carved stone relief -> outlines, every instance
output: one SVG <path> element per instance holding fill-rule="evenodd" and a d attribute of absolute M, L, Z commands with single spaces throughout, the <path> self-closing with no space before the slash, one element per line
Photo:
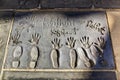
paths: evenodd
<path fill-rule="evenodd" d="M 5 68 L 9 69 L 13 68 L 24 69 L 74 69 L 95 68 L 106 68 L 110 69 L 115 67 L 114 63 L 112 48 L 109 33 L 108 26 L 106 22 L 106 17 L 104 12 L 97 12 L 93 14 L 90 14 L 93 12 L 91 12 L 86 15 L 86 13 L 78 12 L 72 12 L 68 13 L 64 12 L 48 12 L 34 13 L 30 12 L 32 13 L 16 13 L 15 20 L 12 31 L 11 35 L 11 39 L 9 42 L 7 57 L 6 61 Z"/>

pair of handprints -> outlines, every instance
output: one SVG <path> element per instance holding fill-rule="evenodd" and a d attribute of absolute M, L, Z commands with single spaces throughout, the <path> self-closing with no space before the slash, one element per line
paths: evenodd
<path fill-rule="evenodd" d="M 103 50 L 105 47 L 106 42 L 103 37 L 101 37 L 97 38 L 97 42 L 94 42 L 90 43 L 89 39 L 90 38 L 85 36 L 81 38 L 81 40 L 80 38 L 81 48 L 77 48 L 77 52 L 78 52 L 80 58 L 85 65 L 86 67 L 90 67 L 95 66 L 97 62 L 99 57 L 102 57 L 103 59 Z"/>

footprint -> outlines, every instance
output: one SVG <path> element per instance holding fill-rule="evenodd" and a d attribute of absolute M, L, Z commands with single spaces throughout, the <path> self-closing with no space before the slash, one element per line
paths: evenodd
<path fill-rule="evenodd" d="M 21 46 L 17 46 L 14 50 L 13 55 L 14 61 L 13 59 L 12 66 L 14 68 L 18 68 L 20 65 L 20 59 L 22 55 L 23 51 L 23 48 Z"/>

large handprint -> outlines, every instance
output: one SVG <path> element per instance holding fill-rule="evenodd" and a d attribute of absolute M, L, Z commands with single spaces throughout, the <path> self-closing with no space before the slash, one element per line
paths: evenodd
<path fill-rule="evenodd" d="M 62 45 L 60 43 L 60 39 L 56 38 L 52 41 L 51 42 L 54 49 L 58 49 L 62 47 Z"/>
<path fill-rule="evenodd" d="M 11 37 L 13 44 L 13 45 L 17 45 L 18 43 L 22 43 L 22 41 L 19 41 L 20 35 L 21 34 L 17 31 L 14 36 Z"/>
<path fill-rule="evenodd" d="M 106 42 L 103 37 L 99 37 L 97 38 L 98 42 L 93 44 L 96 46 L 96 47 L 98 51 L 100 56 L 103 56 L 103 50 L 105 47 Z"/>
<path fill-rule="evenodd" d="M 39 43 L 39 39 L 42 37 L 37 33 L 33 34 L 32 35 L 31 40 L 28 41 L 31 42 L 32 45 L 37 45 Z"/>
<path fill-rule="evenodd" d="M 76 40 L 72 37 L 68 37 L 70 38 L 67 38 L 67 40 L 66 44 L 68 48 L 74 48 Z"/>
<path fill-rule="evenodd" d="M 90 38 L 85 36 L 81 38 L 80 41 L 83 46 L 83 48 L 90 48 L 93 43 L 90 43 L 89 39 Z"/>

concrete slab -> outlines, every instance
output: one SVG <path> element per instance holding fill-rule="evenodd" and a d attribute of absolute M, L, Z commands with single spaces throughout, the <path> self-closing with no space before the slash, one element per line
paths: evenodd
<path fill-rule="evenodd" d="M 76 72 L 78 73 L 74 72 L 70 72 L 64 73 L 58 72 L 60 73 L 55 72 L 51 73 L 47 72 L 43 73 L 45 72 L 39 72 L 41 73 L 37 72 L 30 73 L 28 72 L 21 72 L 21 75 L 20 73 L 19 75 L 20 72 L 5 72 L 6 75 L 4 76 L 3 80 L 107 80 L 105 79 L 110 80 L 117 80 L 116 77 L 115 72 L 108 72 L 110 71 L 105 72 L 101 72 L 97 71 L 98 72 Z M 57 74 L 59 75 L 56 75 Z"/>
<path fill-rule="evenodd" d="M 66 80 L 70 80 L 83 79 L 88 80 L 92 79 L 93 80 L 98 79 L 96 80 L 107 79 L 116 80 L 114 59 L 112 48 L 107 21 L 105 12 L 17 12 L 15 16 L 15 18 L 11 34 L 9 39 L 9 43 L 7 48 L 8 50 L 5 57 L 5 62 L 3 72 L 3 80 L 18 80 L 41 79 L 49 80 L 50 79 L 61 80 L 65 79 Z M 97 55 L 96 56 L 92 57 L 91 52 L 94 52 L 92 53 Z M 90 47 L 92 46 L 96 46 L 94 49 Z"/>
<path fill-rule="evenodd" d="M 98 68 L 107 69 L 115 69 L 114 62 L 112 48 L 109 33 L 106 17 L 105 13 L 103 12 L 88 12 L 84 13 L 74 12 L 69 13 L 61 12 L 42 12 L 40 13 L 20 13 L 16 14 L 16 15 L 11 35 L 11 39 L 8 47 L 8 51 L 5 66 L 6 69 L 14 68 L 13 65 L 19 64 L 19 67 L 16 68 L 25 69 L 31 68 L 30 66 L 36 65 L 37 70 L 38 69 L 52 69 L 56 68 L 65 69 L 71 69 L 74 65 L 74 69 L 76 64 L 77 69 L 91 68 L 95 68 L 100 69 Z M 87 58 L 91 60 L 93 62 L 87 61 L 90 66 L 86 64 L 84 64 L 84 60 L 82 59 L 81 58 L 82 54 L 79 53 L 79 51 L 83 51 L 84 52 L 82 53 L 87 55 L 83 58 Z M 59 52 L 55 54 L 54 54 L 59 59 L 56 63 L 52 54 L 53 49 L 54 50 L 58 50 Z M 73 39 L 77 42 L 74 43 L 75 46 L 70 46 L 70 49 L 67 40 L 69 41 L 69 39 Z M 88 43 L 88 47 L 87 47 L 79 43 L 79 39 L 81 43 L 82 41 L 83 43 L 82 39 L 86 38 L 85 39 Z M 98 47 L 99 45 L 99 40 L 103 40 L 101 44 L 101 45 L 105 46 L 104 48 Z M 29 62 L 32 60 L 32 56 L 37 56 L 37 59 L 33 57 L 33 61 L 37 62 L 36 64 Z M 72 58 L 73 55 L 68 51 L 74 50 L 76 55 Z M 57 41 L 57 39 L 59 43 L 57 49 L 56 46 L 52 43 L 56 43 L 53 41 Z M 31 48 L 32 50 L 36 49 L 36 55 L 32 54 Z M 72 59 L 76 59 L 75 64 L 71 62 Z M 34 38 L 35 36 L 36 41 L 40 41 L 39 43 L 37 42 L 33 42 Z M 19 52 L 19 54 L 16 53 L 17 49 Z M 20 61 L 20 65 L 19 62 L 12 62 L 14 61 Z M 31 43 L 30 39 L 31 40 L 33 41 Z M 40 38 L 39 40 L 36 38 Z M 58 54 L 60 55 L 56 55 L 56 54 Z M 90 43 L 90 48 L 89 46 Z"/>

